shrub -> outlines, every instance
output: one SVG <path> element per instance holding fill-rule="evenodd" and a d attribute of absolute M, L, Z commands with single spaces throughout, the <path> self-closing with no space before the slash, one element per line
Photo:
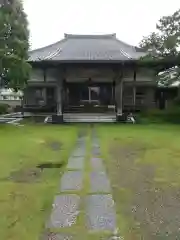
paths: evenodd
<path fill-rule="evenodd" d="M 150 122 L 163 123 L 163 122 L 168 123 L 180 123 L 180 106 L 172 106 L 171 108 L 163 110 L 156 109 L 148 110 L 147 111 L 140 114 L 140 118 L 147 120 Z"/>
<path fill-rule="evenodd" d="M 180 106 L 180 96 L 176 97 L 173 101 L 174 105 L 176 106 Z"/>
<path fill-rule="evenodd" d="M 0 103 L 0 114 L 4 114 L 8 113 L 9 108 L 10 106 L 8 104 L 4 104 Z"/>

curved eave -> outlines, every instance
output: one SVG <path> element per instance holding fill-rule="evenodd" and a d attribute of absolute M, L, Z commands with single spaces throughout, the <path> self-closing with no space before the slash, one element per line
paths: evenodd
<path fill-rule="evenodd" d="M 162 60 L 156 59 L 137 59 L 139 60 L 130 59 L 125 61 L 119 60 L 65 60 L 61 61 L 57 60 L 51 60 L 33 61 L 29 61 L 30 64 L 34 67 L 55 67 L 61 65 L 80 65 L 78 64 L 85 65 L 89 64 L 92 65 L 116 65 L 133 66 L 148 67 L 156 69 L 158 71 L 162 71 L 164 70 L 180 64 L 180 57 L 176 57 L 178 58 L 170 59 L 160 59 Z"/>
<path fill-rule="evenodd" d="M 56 60 L 51 60 L 33 61 L 29 61 L 29 63 L 33 66 L 42 66 L 46 67 L 50 66 L 67 65 L 80 65 L 78 64 L 85 65 L 89 64 L 92 65 L 111 65 L 113 64 L 118 65 L 116 64 L 123 65 L 136 64 L 138 60 L 130 59 L 125 61 L 119 60 L 60 60 L 62 61 Z"/>

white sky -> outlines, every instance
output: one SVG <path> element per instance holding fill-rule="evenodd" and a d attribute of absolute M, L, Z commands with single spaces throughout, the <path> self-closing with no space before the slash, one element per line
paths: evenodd
<path fill-rule="evenodd" d="M 123 0 L 24 0 L 24 7 L 28 16 L 30 33 L 31 35 L 31 48 L 33 49 L 41 47 L 58 41 L 64 37 L 64 33 L 83 34 L 97 34 L 116 33 L 119 39 L 133 45 L 138 45 L 143 36 L 147 35 L 154 30 L 157 22 L 161 16 L 172 14 L 172 13 L 180 8 L 180 0 Z"/>

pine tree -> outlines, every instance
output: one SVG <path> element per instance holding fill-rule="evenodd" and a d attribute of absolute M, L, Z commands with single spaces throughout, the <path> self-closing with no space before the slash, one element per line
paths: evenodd
<path fill-rule="evenodd" d="M 165 59 L 169 60 L 177 57 L 180 56 L 180 10 L 178 10 L 171 15 L 162 17 L 158 22 L 156 26 L 156 32 L 151 33 L 149 36 L 143 38 L 143 39 L 140 43 L 140 47 L 141 47 L 148 51 L 149 55 L 147 56 L 148 58 L 157 59 Z M 158 81 L 166 85 L 172 84 L 173 82 L 180 81 L 180 63 L 175 65 L 158 76 Z"/>

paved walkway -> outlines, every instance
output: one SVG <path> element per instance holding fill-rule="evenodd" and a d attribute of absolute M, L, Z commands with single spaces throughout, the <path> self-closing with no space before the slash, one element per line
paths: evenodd
<path fill-rule="evenodd" d="M 53 208 L 49 219 L 46 225 L 46 229 L 59 229 L 67 227 L 70 228 L 76 223 L 78 214 L 81 214 L 80 204 L 84 201 L 83 204 L 85 207 L 85 226 L 89 232 L 94 231 L 98 233 L 106 231 L 111 231 L 113 236 L 113 234 L 117 228 L 116 225 L 116 216 L 114 202 L 112 197 L 111 192 L 110 182 L 106 173 L 105 168 L 103 161 L 100 157 L 100 148 L 99 141 L 95 134 L 93 129 L 91 141 L 92 156 L 88 160 L 86 153 L 86 137 L 79 137 L 74 151 L 70 157 L 68 161 L 67 168 L 64 174 L 61 179 L 59 186 L 60 195 L 55 196 L 53 204 Z M 89 182 L 87 191 L 87 195 L 85 195 L 82 200 L 79 193 L 82 189 L 84 185 L 84 176 L 88 173 Z M 64 236 L 61 234 L 54 234 L 46 238 L 48 240 L 66 240 L 70 239 L 74 240 L 72 236 Z M 88 169 L 85 170 L 85 166 L 89 165 Z M 121 239 L 116 237 L 110 239 Z"/>

